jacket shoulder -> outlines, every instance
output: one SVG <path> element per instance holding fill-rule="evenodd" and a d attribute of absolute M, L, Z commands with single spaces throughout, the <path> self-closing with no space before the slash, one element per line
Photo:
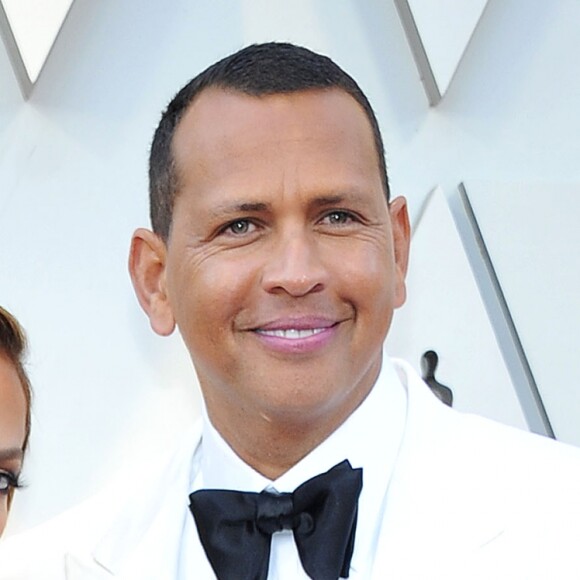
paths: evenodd
<path fill-rule="evenodd" d="M 95 549 L 114 535 L 119 541 L 113 544 L 122 544 L 124 530 L 133 528 L 138 542 L 138 535 L 145 532 L 147 518 L 154 518 L 160 507 L 160 490 L 173 486 L 175 478 L 188 479 L 191 460 L 191 450 L 196 448 L 200 438 L 200 426 L 196 423 L 192 429 L 185 432 L 163 458 L 150 458 L 144 462 L 142 458 L 133 462 L 112 478 L 110 483 L 97 493 L 78 505 L 35 527 L 0 540 L 0 580 L 50 580 L 106 578 L 111 576 L 106 567 L 100 566 L 94 559 Z M 151 464 L 155 465 L 156 477 L 143 478 L 144 473 L 151 474 Z"/>
<path fill-rule="evenodd" d="M 106 526 L 107 518 L 106 500 L 99 495 L 33 528 L 3 539 L 0 543 L 0 580 L 24 580 L 28 579 L 59 580 L 67 578 L 66 572 L 67 568 L 66 555 L 71 552 L 81 554 L 89 551 L 89 548 Z"/>

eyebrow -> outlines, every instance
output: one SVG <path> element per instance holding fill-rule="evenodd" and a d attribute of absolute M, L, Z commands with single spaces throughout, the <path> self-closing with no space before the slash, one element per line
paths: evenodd
<path fill-rule="evenodd" d="M 23 455 L 22 449 L 18 448 L 11 448 L 9 449 L 0 449 L 0 461 L 22 459 Z"/>
<path fill-rule="evenodd" d="M 246 201 L 238 203 L 226 203 L 220 204 L 211 209 L 211 215 L 216 218 L 223 218 L 229 215 L 235 215 L 241 213 L 255 213 L 268 211 L 272 209 L 271 203 Z M 345 193 L 322 195 L 314 197 L 309 203 L 310 206 L 315 208 L 332 206 L 344 203 L 353 202 L 361 199 L 361 194 L 356 191 Z"/>
<path fill-rule="evenodd" d="M 212 215 L 219 216 L 230 214 L 234 214 L 242 212 L 263 212 L 269 209 L 270 205 L 262 202 L 242 202 L 244 203 L 222 204 L 212 210 Z"/>
<path fill-rule="evenodd" d="M 341 203 L 347 200 L 352 198 L 356 196 L 342 195 L 336 194 L 334 195 L 325 195 L 316 197 L 312 200 L 311 205 L 315 207 L 322 207 L 334 205 Z"/>

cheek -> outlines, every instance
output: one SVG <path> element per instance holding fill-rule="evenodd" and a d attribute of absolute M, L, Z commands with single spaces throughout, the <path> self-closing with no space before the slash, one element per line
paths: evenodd
<path fill-rule="evenodd" d="M 0 534 L 1 536 L 6 525 L 7 517 L 7 496 L 3 494 L 0 498 Z"/>
<path fill-rule="evenodd" d="M 371 309 L 387 303 L 392 304 L 395 298 L 397 278 L 392 258 L 389 254 L 388 249 L 370 246 L 350 255 L 347 260 L 343 257 L 337 267 L 337 271 L 341 273 L 349 288 L 356 293 L 363 306 Z"/>
<path fill-rule="evenodd" d="M 212 340 L 225 331 L 229 330 L 235 322 L 236 317 L 247 307 L 255 293 L 256 279 L 256 266 L 249 261 L 241 259 L 228 259 L 216 256 L 194 270 L 186 273 L 173 286 L 171 296 L 178 325 L 185 334 L 194 342 Z M 195 332 L 202 329 L 204 333 Z"/>
<path fill-rule="evenodd" d="M 361 342 L 367 345 L 374 344 L 385 337 L 392 321 L 393 311 L 398 305 L 398 281 L 393 261 L 389 255 L 389 250 L 379 247 L 366 248 L 366 251 L 361 251 L 342 262 L 342 297 L 353 304 L 360 324 L 358 327 L 360 331 L 358 337 Z M 344 266 L 348 263 L 348 269 Z"/>

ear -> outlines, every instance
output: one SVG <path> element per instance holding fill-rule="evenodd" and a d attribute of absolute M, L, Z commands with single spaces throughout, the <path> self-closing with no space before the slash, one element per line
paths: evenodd
<path fill-rule="evenodd" d="M 166 286 L 166 246 L 163 240 L 150 230 L 141 228 L 136 230 L 132 237 L 129 260 L 129 270 L 131 278 L 139 303 L 149 318 L 152 329 L 161 336 L 166 336 L 172 333 L 175 327 L 175 322 L 170 304 L 168 300 Z"/>
<path fill-rule="evenodd" d="M 389 203 L 389 209 L 391 221 L 396 275 L 397 277 L 395 299 L 395 308 L 402 306 L 406 299 L 406 290 L 405 279 L 408 267 L 411 231 L 407 207 L 407 203 L 405 197 L 397 197 Z"/>

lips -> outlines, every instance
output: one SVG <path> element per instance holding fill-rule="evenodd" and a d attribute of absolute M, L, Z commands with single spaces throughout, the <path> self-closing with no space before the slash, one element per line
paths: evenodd
<path fill-rule="evenodd" d="M 336 335 L 340 321 L 319 316 L 303 316 L 299 317 L 278 318 L 252 329 L 253 333 L 259 340 L 263 347 L 280 353 L 293 354 L 300 354 L 313 353 L 326 347 Z"/>
<path fill-rule="evenodd" d="M 332 317 L 317 315 L 303 315 L 295 316 L 280 316 L 255 326 L 252 330 L 260 333 L 287 338 L 300 338 L 302 332 L 308 332 L 307 336 L 321 332 L 337 324 L 338 320 Z M 287 334 L 274 334 L 279 332 Z"/>

